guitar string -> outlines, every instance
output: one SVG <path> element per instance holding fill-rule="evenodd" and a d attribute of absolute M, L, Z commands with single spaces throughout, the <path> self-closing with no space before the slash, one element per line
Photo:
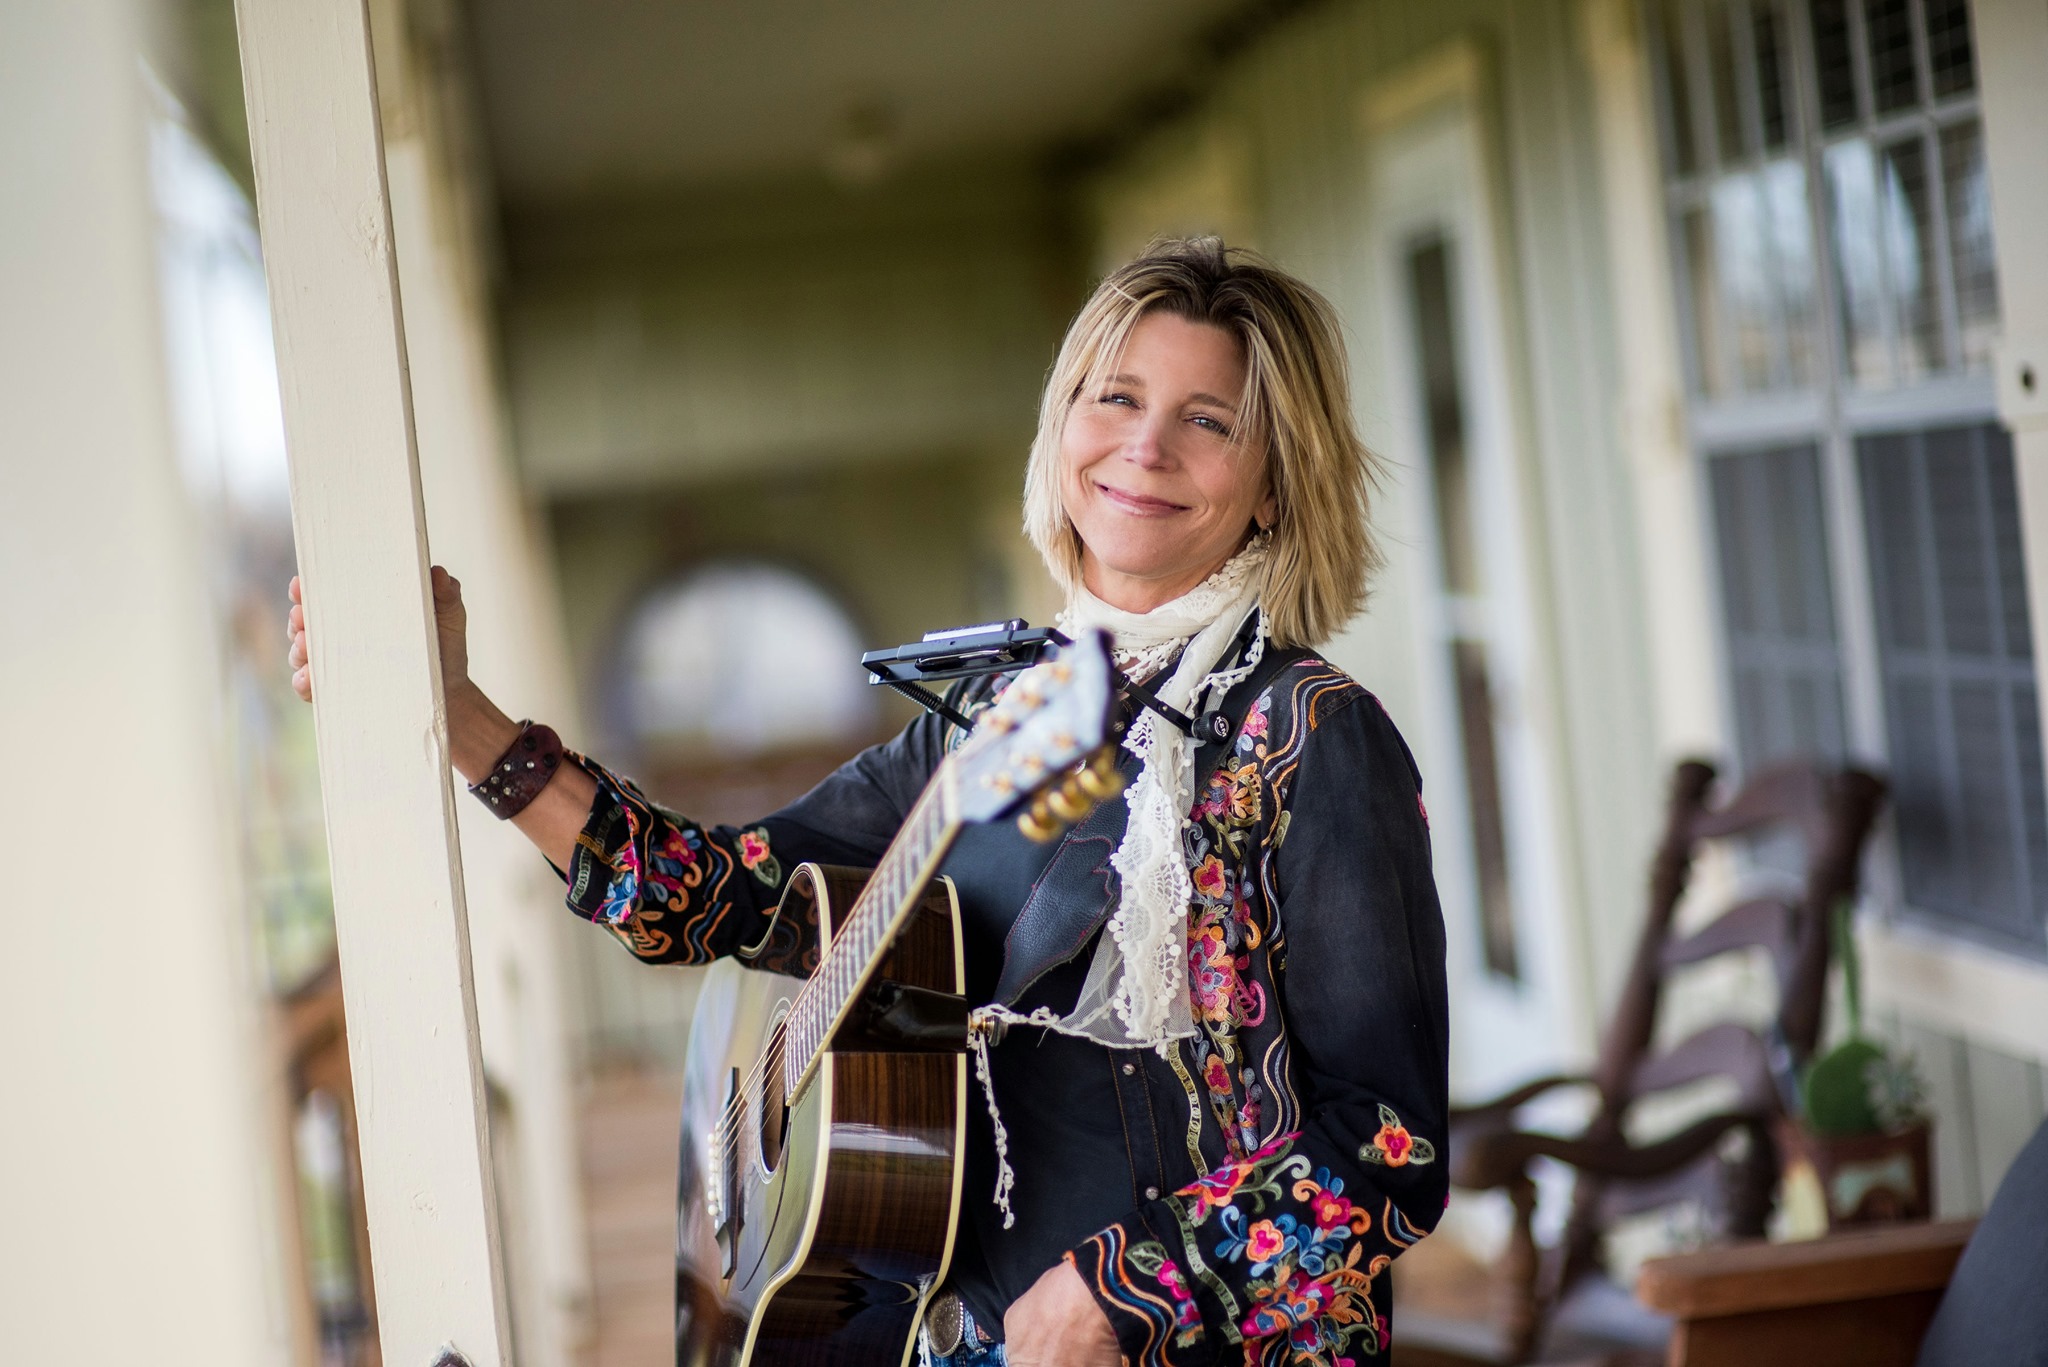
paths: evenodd
<path fill-rule="evenodd" d="M 874 945 L 857 954 L 850 950 L 834 953 L 856 938 L 872 941 L 877 938 L 876 930 L 894 920 L 894 914 L 878 917 L 871 912 L 864 912 L 863 903 L 871 903 L 864 887 L 862 896 L 855 898 L 839 934 L 835 935 L 817 971 L 800 994 L 790 1013 L 777 1023 L 769 1044 L 724 1110 L 722 1121 L 728 1135 L 728 1150 L 737 1145 L 737 1122 L 766 1080 L 769 1049 L 779 1047 L 786 1051 L 788 1027 L 808 1000 L 815 1001 L 813 985 L 828 981 L 827 965 L 872 957 Z M 914 806 L 903 827 L 916 833 L 915 827 L 928 823 L 938 808 L 926 799 L 938 785 L 932 783 Z M 891 876 L 907 883 L 912 875 L 899 873 L 907 854 L 892 862 L 886 852 L 883 864 L 877 868 L 878 877 L 886 869 Z M 911 842 L 935 845 L 943 836 L 947 822 L 941 816 L 931 833 Z M 907 893 L 899 893 L 882 901 L 899 908 Z M 919 867 L 931 857 L 929 848 L 911 867 Z M 838 988 L 817 988 L 818 991 L 851 991 L 851 984 Z M 820 1046 L 806 1043 L 813 1054 Z M 861 929 L 858 937 L 852 932 Z"/>
<path fill-rule="evenodd" d="M 779 1056 L 775 1064 L 786 1069 L 788 1026 L 819 993 L 836 990 L 852 992 L 853 982 L 842 989 L 818 988 L 819 982 L 829 981 L 828 965 L 870 959 L 878 946 L 869 946 L 859 953 L 843 949 L 859 929 L 862 940 L 876 939 L 876 928 L 892 922 L 908 891 L 883 899 L 891 908 L 885 915 L 865 910 L 867 888 L 856 898 L 839 932 L 828 946 L 815 973 L 807 981 L 787 1015 L 777 1023 L 753 1068 L 735 1091 L 733 1099 L 724 1107 L 720 1123 L 726 1138 L 722 1146 L 729 1168 L 736 1159 L 740 1139 L 739 1122 L 767 1081 L 771 1054 Z M 939 784 L 936 774 L 903 823 L 903 829 L 913 831 L 939 810 Z M 879 879 L 887 869 L 889 875 L 908 881 L 914 874 L 896 872 L 909 857 L 907 851 L 892 863 L 890 856 L 898 851 L 893 843 L 875 874 Z M 941 816 L 930 833 L 911 843 L 937 844 L 950 823 Z M 910 868 L 917 869 L 931 858 L 929 848 Z M 814 1045 L 806 1041 L 806 1047 L 812 1055 L 822 1049 L 823 1040 Z M 855 982 L 865 971 L 865 965 L 854 973 Z M 951 765 L 953 757 L 949 756 L 944 764 Z"/>
<path fill-rule="evenodd" d="M 741 1119 L 762 1096 L 772 1058 L 784 1071 L 785 1105 L 787 1098 L 787 1049 L 790 1023 L 805 1015 L 805 1069 L 824 1048 L 825 1039 L 809 1040 L 808 1029 L 825 1030 L 832 1020 L 811 1021 L 817 999 L 829 992 L 848 998 L 869 970 L 887 929 L 897 918 L 914 883 L 921 895 L 931 879 L 914 879 L 955 821 L 944 816 L 940 805 L 947 786 L 938 780 L 953 768 L 960 751 L 947 756 L 907 815 L 901 829 L 911 831 L 937 814 L 932 830 L 919 841 L 929 848 L 906 870 L 907 853 L 892 861 L 899 851 L 894 841 L 823 954 L 817 970 L 807 981 L 787 1015 L 774 1027 L 767 1045 L 722 1112 L 723 1152 L 728 1172 L 737 1161 Z M 901 891 L 876 903 L 867 895 L 884 872 L 906 883 Z M 832 987 L 832 965 L 839 965 L 837 976 L 849 980 Z M 829 1013 L 834 1019 L 847 1003 L 842 998 Z M 856 937 L 866 942 L 859 951 L 847 947 Z M 887 911 L 870 911 L 870 905 L 886 905 Z M 846 965 L 855 965 L 848 976 Z"/>
<path fill-rule="evenodd" d="M 725 1108 L 720 1123 L 725 1138 L 721 1146 L 728 1171 L 736 1164 L 742 1136 L 740 1121 L 766 1099 L 763 1089 L 775 1069 L 786 1071 L 790 1024 L 797 1017 L 794 1010 L 782 1020 L 778 1021 L 753 1068 Z M 849 913 L 845 929 L 852 932 L 858 919 L 865 922 L 865 941 L 877 941 L 877 930 L 895 917 L 857 917 L 861 899 L 856 899 L 854 911 Z M 812 1044 L 806 1031 L 802 1038 L 807 1063 L 822 1047 L 822 1043 Z M 881 904 L 900 906 L 908 894 L 898 893 Z M 875 951 L 872 946 L 859 954 L 850 954 L 853 959 L 870 959 Z M 834 945 L 844 945 L 857 938 L 852 934 L 835 937 Z M 943 838 L 946 823 L 942 821 L 932 839 L 934 843 Z M 836 986 L 832 991 L 849 992 L 850 986 Z M 926 894 L 921 888 L 919 900 Z"/>
<path fill-rule="evenodd" d="M 722 1111 L 723 1147 L 729 1167 L 736 1159 L 741 1137 L 739 1122 L 762 1099 L 773 1052 L 786 1073 L 789 1026 L 794 1021 L 806 1027 L 802 1042 L 807 1070 L 812 1059 L 823 1050 L 825 1039 L 810 1040 L 809 1032 L 829 1027 L 831 1019 L 817 1020 L 816 1002 L 830 993 L 848 998 L 866 972 L 913 884 L 923 888 L 930 880 L 914 878 L 944 838 L 951 823 L 942 809 L 943 786 L 936 773 L 905 819 L 902 830 L 915 832 L 920 823 L 930 823 L 930 833 L 910 843 L 929 846 L 914 862 L 893 843 L 823 955 L 817 971 L 810 977 L 748 1074 Z M 867 895 L 885 876 L 904 883 L 903 889 L 877 902 Z M 841 999 L 828 1014 L 834 1019 L 846 1003 Z M 942 764 L 940 774 L 953 765 L 956 754 Z"/>

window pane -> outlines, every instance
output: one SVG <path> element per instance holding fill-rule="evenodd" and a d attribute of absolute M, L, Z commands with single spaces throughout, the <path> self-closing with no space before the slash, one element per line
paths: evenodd
<path fill-rule="evenodd" d="M 1860 138 L 1827 149 L 1831 234 L 1841 305 L 1846 357 L 1851 375 L 1859 384 L 1880 385 L 1917 377 L 1940 367 L 1941 347 L 1934 266 L 1929 188 L 1922 142 L 1917 135 L 1879 150 Z"/>
<path fill-rule="evenodd" d="M 1779 14 L 1773 0 L 1763 0 L 1753 6 L 1752 25 L 1760 108 L 1761 135 L 1765 151 L 1777 151 L 1785 146 L 1790 135 L 1791 100 L 1785 86 L 1786 74 Z"/>
<path fill-rule="evenodd" d="M 2004 658 L 2000 620 L 1993 614 L 1998 602 L 1993 583 L 1995 547 L 1989 544 L 1990 525 L 1985 505 L 1984 472 L 1974 456 L 1980 434 L 1975 428 L 1953 428 L 1926 433 L 1917 439 L 1925 450 L 1924 527 L 1930 546 L 1940 648 L 1955 654 Z"/>
<path fill-rule="evenodd" d="M 1855 122 L 1858 116 L 1847 0 L 1813 0 L 1810 8 L 1813 43 L 1822 127 L 1831 129 Z"/>
<path fill-rule="evenodd" d="M 2010 439 L 1994 424 L 1869 436 L 1857 441 L 1874 584 L 1902 870 L 1909 907 L 1962 924 L 2003 943 L 2038 950 L 2043 946 L 2043 910 L 2048 907 L 2048 823 Z"/>
<path fill-rule="evenodd" d="M 1924 0 L 1933 92 L 1937 99 L 1974 89 L 1975 78 L 1967 0 Z"/>
<path fill-rule="evenodd" d="M 1769 253 L 1764 211 L 1756 175 L 1739 175 L 1722 178 L 1714 187 L 1713 202 L 1716 247 L 1740 383 L 1745 390 L 1769 389 L 1773 376 L 1775 302 L 1775 271 Z"/>
<path fill-rule="evenodd" d="M 1882 382 L 1890 375 L 1890 352 L 1886 324 L 1886 284 L 1877 228 L 1879 213 L 1878 168 L 1871 144 L 1857 138 L 1828 149 L 1825 164 L 1828 180 L 1831 239 L 1847 370 L 1860 383 Z"/>
<path fill-rule="evenodd" d="M 1911 107 L 1919 103 L 1911 15 L 1907 0 L 1869 0 L 1865 14 L 1873 99 L 1876 110 L 1881 114 Z"/>
<path fill-rule="evenodd" d="M 1965 368 L 1988 369 L 1999 330 L 1997 287 L 1986 161 L 1980 126 L 1975 120 L 1941 130 L 1940 151 L 1958 323 L 1961 362 Z"/>
<path fill-rule="evenodd" d="M 1436 511 L 1443 586 L 1453 595 L 1472 596 L 1483 592 L 1475 529 L 1452 296 L 1450 248 L 1441 237 L 1433 237 L 1409 253 L 1409 281 L 1416 342 L 1422 374 L 1430 469 Z"/>
<path fill-rule="evenodd" d="M 1693 132 L 1691 114 L 1691 84 L 1686 63 L 1684 39 L 1684 12 L 1681 0 L 1666 0 L 1657 18 L 1661 37 L 1660 54 L 1671 143 L 1670 152 L 1673 171 L 1680 176 L 1692 174 L 1698 167 L 1697 142 Z"/>
<path fill-rule="evenodd" d="M 1788 382 L 1796 387 L 1812 384 L 1818 376 L 1818 308 L 1806 171 L 1802 163 L 1788 159 L 1767 164 L 1761 176 L 1776 291 L 1782 319 Z"/>
<path fill-rule="evenodd" d="M 1717 3 L 1709 3 L 1703 15 L 1713 98 L 1720 164 L 1726 166 L 1741 161 L 1749 152 L 1748 141 L 1744 134 L 1736 73 L 1736 61 L 1731 33 L 1732 11 Z"/>
<path fill-rule="evenodd" d="M 2019 837 L 2020 804 L 2012 780 L 2014 737 L 2011 690 L 1993 683 L 1958 678 L 1951 684 L 1951 728 L 1956 743 L 1955 842 L 1950 851 L 1961 858 L 1964 876 L 1960 881 L 1965 901 L 1936 910 L 1977 914 L 1995 928 L 2022 934 L 2029 926 L 2026 851 Z M 2039 784 L 2038 761 L 2029 777 Z M 1912 880 L 1908 877 L 1908 896 L 1911 901 Z"/>
<path fill-rule="evenodd" d="M 1709 468 L 1741 763 L 1746 770 L 1789 754 L 1812 753 L 1838 758 L 1845 752 L 1839 656 L 1835 638 L 1817 448 L 1809 444 L 1712 457 Z"/>
<path fill-rule="evenodd" d="M 1460 371 L 1453 246 L 1443 235 L 1429 233 L 1408 250 L 1407 271 L 1414 349 L 1419 355 L 1429 471 L 1437 519 L 1440 590 L 1456 604 L 1479 607 L 1484 585 Z M 1468 636 L 1450 642 L 1450 664 L 1455 683 L 1483 953 L 1489 971 L 1510 978 L 1518 976 L 1503 790 L 1497 744 L 1497 722 L 1486 643 Z"/>
<path fill-rule="evenodd" d="M 1928 588 L 1934 578 L 1917 522 L 1926 501 L 1919 479 L 1915 437 L 1910 434 L 1886 434 L 1864 438 L 1858 445 L 1867 487 L 1867 514 L 1873 524 L 1869 531 L 1872 542 L 1888 548 L 1885 557 L 1871 561 L 1874 604 L 1883 643 L 1887 648 L 1920 651 L 1939 648 L 1934 634 L 1936 614 Z M 1868 490 L 1884 490 L 1883 498 Z"/>
<path fill-rule="evenodd" d="M 1701 390 L 1712 397 L 1726 394 L 1732 388 L 1728 374 L 1725 329 L 1719 297 L 1719 275 L 1716 264 L 1713 231 L 1705 210 L 1692 209 L 1683 216 L 1682 233 L 1691 298 L 1695 358 Z"/>
<path fill-rule="evenodd" d="M 1502 788 L 1496 744 L 1496 719 L 1485 645 L 1477 641 L 1460 639 L 1452 646 L 1479 893 L 1483 952 L 1489 971 L 1512 979 L 1519 976 L 1514 929 Z"/>
<path fill-rule="evenodd" d="M 1913 379 L 1944 367 L 1938 306 L 1931 192 L 1923 142 L 1918 134 L 1883 149 L 1879 211 L 1887 281 L 1898 332 L 1898 381 Z"/>

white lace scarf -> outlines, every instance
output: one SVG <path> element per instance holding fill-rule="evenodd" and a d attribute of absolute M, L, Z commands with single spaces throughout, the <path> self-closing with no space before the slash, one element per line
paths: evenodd
<path fill-rule="evenodd" d="M 1149 709 L 1140 709 L 1122 745 L 1139 759 L 1139 775 L 1124 794 L 1129 810 L 1124 838 L 1111 859 L 1121 883 L 1121 900 L 1098 943 L 1075 1008 L 1063 1018 L 1042 1007 L 1025 1016 L 997 1003 L 976 1011 L 977 1020 L 1042 1026 L 1117 1048 L 1151 1047 L 1164 1054 L 1176 1040 L 1195 1034 L 1187 984 L 1186 922 L 1193 893 L 1181 833 L 1194 803 L 1196 740 Z M 1201 584 L 1180 597 L 1145 613 L 1124 612 L 1078 586 L 1057 623 L 1068 636 L 1093 627 L 1111 633 L 1118 667 L 1134 680 L 1147 681 L 1178 651 L 1180 658 L 1170 677 L 1150 684 L 1158 699 L 1192 717 L 1215 703 L 1258 665 L 1265 647 L 1266 624 L 1262 613 L 1248 651 L 1229 669 L 1216 668 L 1251 613 L 1259 612 L 1259 583 L 1271 536 L 1262 533 Z M 995 1199 L 1009 1223 L 1007 1137 L 988 1084 L 985 1029 L 973 1034 L 977 1070 L 995 1127 L 999 1168 Z"/>

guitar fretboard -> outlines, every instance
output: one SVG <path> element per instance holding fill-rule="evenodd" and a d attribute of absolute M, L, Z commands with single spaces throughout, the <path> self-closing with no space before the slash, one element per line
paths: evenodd
<path fill-rule="evenodd" d="M 844 914 L 817 968 L 800 991 L 784 1024 L 785 1096 L 793 1099 L 845 1010 L 864 987 L 880 959 L 909 916 L 962 825 L 952 816 L 950 756 L 917 802 L 851 909 Z"/>

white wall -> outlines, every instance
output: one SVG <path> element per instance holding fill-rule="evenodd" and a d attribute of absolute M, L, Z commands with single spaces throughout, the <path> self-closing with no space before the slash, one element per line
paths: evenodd
<path fill-rule="evenodd" d="M 157 308 L 137 11 L 118 0 L 0 6 L 0 179 L 8 206 L 0 229 L 0 683 L 13 775 L 0 809 L 12 879 L 0 925 L 0 1211 L 0 1361 L 273 1366 L 293 1354 L 279 1281 L 290 1250 L 280 1227 L 272 1052 L 257 1032 L 258 979 L 249 958 L 216 722 L 218 679 L 192 519 L 172 458 Z"/>

